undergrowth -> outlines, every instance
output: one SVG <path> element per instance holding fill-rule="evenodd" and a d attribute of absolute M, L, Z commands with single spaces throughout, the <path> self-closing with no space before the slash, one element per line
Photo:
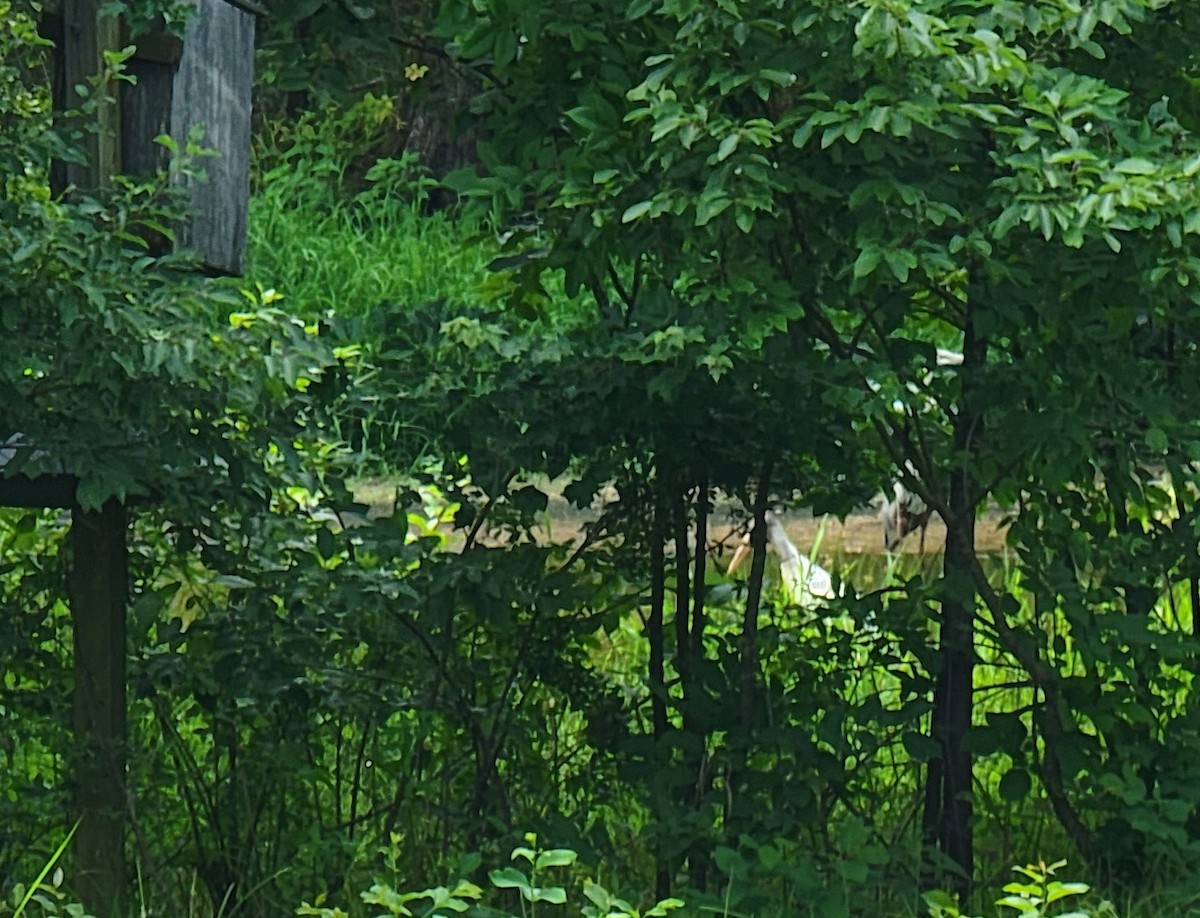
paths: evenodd
<path fill-rule="evenodd" d="M 483 290 L 492 276 L 487 268 L 497 248 L 482 228 L 463 219 L 454 210 L 432 210 L 429 194 L 437 185 L 413 156 L 372 156 L 385 134 L 390 112 L 389 101 L 368 97 L 346 111 L 307 118 L 286 129 L 266 130 L 256 140 L 253 169 L 255 190 L 250 203 L 246 282 L 282 291 L 289 311 L 313 319 L 333 311 L 344 316 L 363 316 L 379 308 L 400 310 L 443 299 L 468 307 L 484 300 L 472 292 Z"/>

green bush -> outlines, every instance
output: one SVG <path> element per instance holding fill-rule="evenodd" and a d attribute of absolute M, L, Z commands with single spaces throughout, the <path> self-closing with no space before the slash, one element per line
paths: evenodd
<path fill-rule="evenodd" d="M 1055 877 L 1056 872 L 1067 864 L 1062 860 L 1049 864 L 1042 862 L 1012 868 L 1022 877 L 1003 886 L 1004 896 L 995 901 L 997 906 L 1014 911 L 1023 918 L 1117 918 L 1117 913 L 1111 902 L 1103 900 L 1094 905 L 1068 901 L 1086 895 L 1091 889 L 1086 883 L 1062 881 Z M 924 896 L 931 918 L 966 918 L 951 895 L 938 889 Z"/>
<path fill-rule="evenodd" d="M 673 898 L 664 899 L 643 912 L 589 878 L 577 885 L 584 902 L 568 890 L 563 870 L 577 864 L 577 853 L 569 848 L 538 848 L 536 834 L 526 834 L 526 846 L 517 846 L 511 854 L 515 865 L 489 870 L 490 888 L 486 890 L 468 879 L 458 879 L 453 885 L 403 892 L 386 883 L 376 883 L 360 894 L 363 904 L 384 909 L 377 916 L 446 916 L 452 913 L 465 913 L 492 918 L 533 918 L 550 908 L 561 906 L 585 918 L 657 918 L 683 906 L 683 901 Z M 350 913 L 339 908 L 325 906 L 319 901 L 314 905 L 305 903 L 295 911 L 297 915 L 321 918 L 350 918 Z"/>

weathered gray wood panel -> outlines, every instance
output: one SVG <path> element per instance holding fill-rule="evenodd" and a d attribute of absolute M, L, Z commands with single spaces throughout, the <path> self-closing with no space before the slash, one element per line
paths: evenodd
<path fill-rule="evenodd" d="M 186 179 L 190 194 L 192 219 L 179 231 L 179 244 L 194 248 L 212 271 L 240 275 L 244 264 L 249 181 L 251 94 L 253 79 L 255 15 L 225 0 L 195 0 L 197 10 L 188 23 L 171 102 L 171 135 L 182 144 L 195 125 L 203 126 L 202 145 L 219 153 L 202 161 L 206 179 Z"/>
<path fill-rule="evenodd" d="M 122 35 L 116 18 L 98 16 L 99 0 L 51 0 L 42 21 L 43 32 L 57 44 L 53 70 L 56 107 L 74 105 L 72 87 L 98 71 L 102 51 L 133 43 L 138 49 L 126 68 L 138 82 L 120 85 L 120 105 L 105 109 L 106 129 L 90 138 L 91 165 L 83 168 L 64 163 L 55 164 L 52 186 L 61 191 L 71 184 L 86 190 L 100 185 L 100 177 L 122 172 L 134 175 L 152 173 L 169 165 L 169 156 L 153 138 L 168 133 L 184 148 L 194 126 L 201 129 L 199 144 L 218 153 L 198 161 L 204 175 L 181 178 L 189 194 L 189 217 L 176 228 L 177 244 L 194 249 L 207 271 L 236 275 L 243 271 L 249 186 L 251 94 L 253 80 L 255 12 L 254 0 L 191 0 L 197 9 L 188 22 L 183 42 L 163 33 L 135 36 Z"/>
<path fill-rule="evenodd" d="M 169 166 L 169 154 L 165 148 L 154 142 L 154 138 L 171 132 L 170 118 L 175 65 L 135 56 L 127 65 L 127 72 L 136 78 L 136 84 L 123 84 L 121 97 L 122 171 L 132 175 L 152 174 Z"/>

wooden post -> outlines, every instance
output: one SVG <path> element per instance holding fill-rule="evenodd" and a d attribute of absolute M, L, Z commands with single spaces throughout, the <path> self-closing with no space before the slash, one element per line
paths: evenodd
<path fill-rule="evenodd" d="M 120 49 L 120 24 L 115 15 L 100 15 L 101 0 L 64 0 L 62 8 L 63 16 L 62 49 L 64 89 L 67 107 L 73 107 L 81 101 L 74 88 L 85 84 L 104 70 L 104 52 Z M 85 145 L 88 156 L 87 164 L 65 164 L 65 178 L 68 183 L 85 190 L 98 188 L 121 171 L 120 118 L 116 86 L 104 87 L 114 100 L 99 113 L 100 131 L 89 136 Z"/>
<path fill-rule="evenodd" d="M 194 126 L 205 127 L 204 143 L 220 148 L 221 157 L 208 164 L 209 182 L 191 184 L 191 219 L 178 229 L 178 239 L 197 248 L 207 269 L 217 273 L 240 272 L 244 255 L 249 177 L 250 110 L 256 6 L 249 0 L 192 0 L 197 8 L 183 44 L 168 35 L 136 35 L 140 58 L 129 65 L 138 83 L 101 87 L 112 100 L 96 111 L 99 131 L 85 137 L 86 164 L 58 162 L 52 168 L 52 186 L 57 194 L 72 186 L 85 193 L 98 190 L 122 172 L 155 170 L 166 163 L 152 138 L 168 130 L 183 144 Z M 121 913 L 128 889 L 125 850 L 126 691 L 127 509 L 113 499 L 95 512 L 76 506 L 73 469 L 61 473 L 23 482 L 0 481 L 0 498 L 72 506 L 71 561 L 67 586 L 74 631 L 74 724 L 76 744 L 75 804 L 80 823 L 72 847 L 75 892 L 90 912 L 104 918 Z M 57 47 L 53 77 L 54 105 L 64 111 L 76 108 L 83 99 L 74 90 L 104 72 L 106 54 L 123 48 L 122 23 L 115 14 L 101 14 L 108 0 L 63 0 L 49 3 L 41 26 Z"/>
<path fill-rule="evenodd" d="M 79 826 L 72 845 L 74 891 L 90 912 L 103 918 L 118 913 L 126 891 L 124 830 L 126 739 L 126 637 L 127 561 L 125 508 L 111 500 L 96 512 L 73 507 L 70 541 L 73 555 L 67 585 L 74 637 L 75 808 Z M 82 101 L 74 89 L 105 71 L 104 53 L 120 49 L 120 22 L 116 16 L 101 14 L 101 0 L 63 0 L 61 46 L 63 104 L 70 109 Z M 121 171 L 120 113 L 118 88 L 108 84 L 102 90 L 113 99 L 97 112 L 99 131 L 85 139 L 86 164 L 63 163 L 62 178 L 83 191 L 98 189 Z"/>
<path fill-rule="evenodd" d="M 124 833 L 126 738 L 126 605 L 128 586 L 125 507 L 111 499 L 98 512 L 73 508 L 71 535 L 72 561 L 68 579 L 68 593 L 72 613 L 74 640 L 74 721 L 76 740 L 76 805 L 80 824 L 73 843 L 75 892 L 89 911 L 104 918 L 117 912 L 126 890 Z"/>

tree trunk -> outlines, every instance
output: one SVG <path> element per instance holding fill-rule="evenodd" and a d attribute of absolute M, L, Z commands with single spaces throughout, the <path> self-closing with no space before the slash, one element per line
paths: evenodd
<path fill-rule="evenodd" d="M 982 421 L 974 406 L 978 375 L 986 365 L 987 343 L 976 331 L 971 312 L 979 308 L 983 295 L 978 266 L 972 266 L 964 326 L 963 362 L 959 371 L 962 382 L 960 404 L 953 418 L 954 465 L 951 469 L 942 589 L 940 649 L 941 668 L 935 686 L 932 717 L 932 736 L 938 746 L 938 757 L 928 766 L 923 831 L 933 873 L 940 873 L 943 857 L 952 864 L 955 872 L 944 880 L 965 900 L 973 886 L 972 787 L 972 756 L 964 744 L 972 723 L 973 695 L 975 590 L 974 586 L 976 509 L 979 498 L 978 485 L 973 476 L 973 459 L 982 430 Z"/>
<path fill-rule="evenodd" d="M 476 163 L 475 143 L 476 138 L 472 131 L 460 129 L 456 122 L 459 116 L 466 112 L 476 90 L 454 66 L 438 59 L 431 62 L 431 73 L 422 79 L 422 87 L 427 90 L 426 96 L 415 103 L 408 115 L 408 134 L 404 146 L 405 152 L 417 154 L 425 166 L 436 176 L 440 177 L 453 170 Z"/>
<path fill-rule="evenodd" d="M 676 643 L 676 669 L 678 673 L 682 692 L 681 706 L 685 730 L 689 729 L 691 719 L 688 707 L 692 697 L 692 673 L 691 660 L 690 621 L 691 591 L 687 497 L 685 493 L 676 504 L 675 534 L 675 598 L 674 627 Z"/>
<path fill-rule="evenodd" d="M 664 620 L 666 576 L 663 529 L 656 516 L 651 535 L 651 592 L 649 613 L 645 627 L 649 647 L 648 684 L 651 695 L 651 721 L 657 757 L 664 754 L 665 746 L 663 742 L 668 726 L 666 706 Z M 655 873 L 655 893 L 658 900 L 668 898 L 671 890 L 671 867 L 662 856 L 656 854 Z"/>
<path fill-rule="evenodd" d="M 659 740 L 667 732 L 667 717 L 665 695 L 665 649 L 664 620 L 666 571 L 661 527 L 656 523 L 651 536 L 651 592 L 649 613 L 645 627 L 649 646 L 648 681 L 651 694 L 651 715 L 653 735 Z"/>
<path fill-rule="evenodd" d="M 474 128 L 461 123 L 476 90 L 456 68 L 443 61 L 435 60 L 432 64 L 432 72 L 421 81 L 427 94 L 416 101 L 407 114 L 408 131 L 404 144 L 404 152 L 416 155 L 423 166 L 436 178 L 441 179 L 453 170 L 476 165 L 478 160 L 476 149 L 479 138 Z M 430 195 L 430 205 L 436 210 L 455 204 L 455 195 L 444 188 L 435 188 Z"/>
<path fill-rule="evenodd" d="M 966 561 L 974 555 L 973 537 L 974 511 L 961 518 L 961 526 L 948 527 L 945 561 L 945 588 L 953 594 L 942 600 L 941 643 L 941 669 L 935 686 L 931 733 L 939 748 L 938 757 L 928 765 L 924 824 L 927 846 L 954 864 L 959 873 L 949 878 L 950 884 L 965 900 L 971 889 L 973 865 L 972 820 L 972 758 L 964 743 L 972 721 L 974 655 L 973 640 L 973 600 L 955 591 L 963 588 L 958 572 L 966 570 Z M 950 506 L 955 506 L 953 485 Z"/>
<path fill-rule="evenodd" d="M 692 590 L 691 649 L 694 658 L 702 658 L 704 653 L 703 642 L 706 618 L 705 610 L 706 596 L 706 569 L 709 513 L 711 508 L 708 483 L 703 480 L 698 487 L 696 507 L 696 533 L 693 564 Z"/>
<path fill-rule="evenodd" d="M 769 459 L 762 471 L 755 500 L 753 528 L 751 534 L 752 565 L 749 579 L 746 608 L 744 614 L 740 651 L 740 689 L 739 706 L 741 727 L 745 731 L 747 744 L 755 722 L 755 703 L 757 672 L 757 626 L 761 601 L 767 539 L 766 515 L 772 467 Z"/>
<path fill-rule="evenodd" d="M 128 587 L 125 508 L 112 499 L 98 511 L 74 510 L 70 541 L 73 557 L 68 584 L 74 634 L 74 722 L 78 755 L 75 776 L 75 795 L 79 827 L 73 843 L 75 893 L 90 912 L 102 917 L 118 913 L 126 888 L 124 838 L 126 734 L 126 639 L 125 612 Z"/>

